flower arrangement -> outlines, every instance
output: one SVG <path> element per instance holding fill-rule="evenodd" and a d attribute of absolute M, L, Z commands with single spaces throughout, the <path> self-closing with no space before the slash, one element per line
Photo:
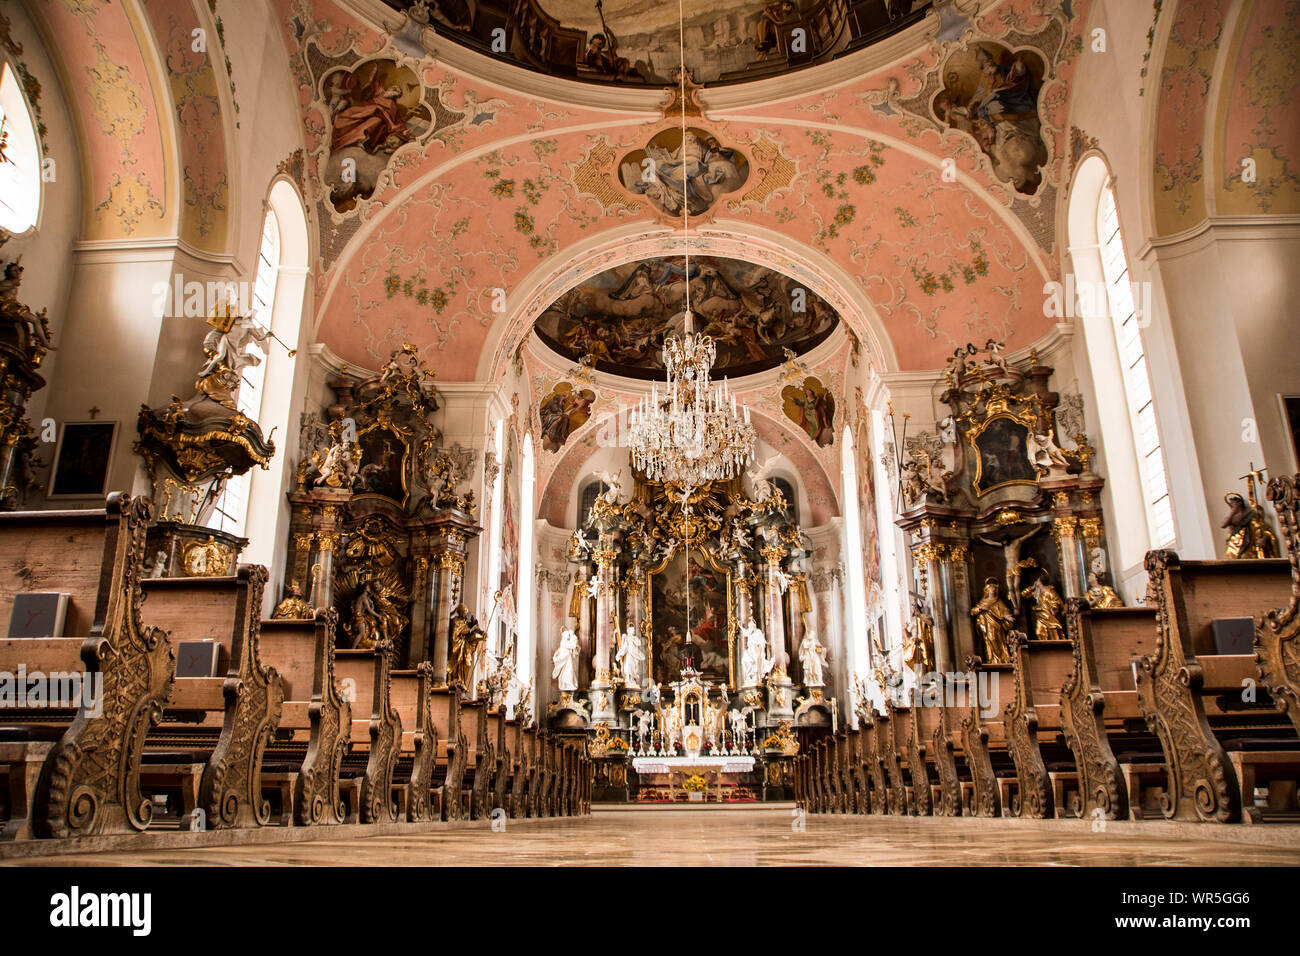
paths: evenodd
<path fill-rule="evenodd" d="M 626 741 L 619 737 L 615 737 L 610 740 L 607 750 L 610 753 L 617 753 L 622 754 L 627 752 L 628 748 Z"/>
<path fill-rule="evenodd" d="M 765 750 L 782 750 L 784 745 L 782 739 L 774 734 L 764 740 L 762 745 Z"/>
<path fill-rule="evenodd" d="M 684 782 L 683 787 L 687 792 L 694 793 L 701 793 L 705 791 L 706 787 L 706 781 L 701 775 L 695 774 L 690 777 Z"/>

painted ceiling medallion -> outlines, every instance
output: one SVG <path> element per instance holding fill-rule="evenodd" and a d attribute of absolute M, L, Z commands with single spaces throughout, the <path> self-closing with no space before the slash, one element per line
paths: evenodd
<path fill-rule="evenodd" d="M 682 332 L 686 285 L 683 256 L 670 256 L 628 263 L 603 271 L 563 294 L 540 315 L 535 327 L 542 342 L 571 361 L 588 361 L 601 371 L 643 380 L 662 377 L 662 345 L 669 335 Z M 825 340 L 840 321 L 835 309 L 799 282 L 773 270 L 743 261 L 712 256 L 691 256 L 691 306 L 698 331 L 713 337 L 717 352 L 715 375 L 736 377 L 780 366 L 787 352 L 801 356 Z"/>
<path fill-rule="evenodd" d="M 749 178 L 749 161 L 739 150 L 724 147 L 716 136 L 700 128 L 687 127 L 684 138 L 680 127 L 671 127 L 657 134 L 643 148 L 627 154 L 619 163 L 620 182 L 632 193 L 645 196 L 660 213 L 678 218 L 682 213 L 684 201 L 688 203 L 690 216 L 700 216 L 710 212 L 720 198 L 741 188 Z"/>

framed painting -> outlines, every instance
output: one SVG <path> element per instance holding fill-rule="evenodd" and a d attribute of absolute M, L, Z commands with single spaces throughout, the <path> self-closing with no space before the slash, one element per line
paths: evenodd
<path fill-rule="evenodd" d="M 734 630 L 731 613 L 732 582 L 727 568 L 715 562 L 707 552 L 692 548 L 689 553 L 689 571 L 686 551 L 679 547 L 663 565 L 651 573 L 649 584 L 649 608 L 646 623 L 653 681 L 660 684 L 682 680 L 687 628 L 687 584 L 689 580 L 689 628 L 695 648 L 695 666 L 704 680 L 734 686 Z"/>
<path fill-rule="evenodd" d="M 117 433 L 117 421 L 101 421 L 65 422 L 62 426 L 51 472 L 49 498 L 99 497 L 105 494 L 108 476 Z"/>
<path fill-rule="evenodd" d="M 1017 417 L 1005 413 L 990 417 L 968 436 L 974 452 L 976 470 L 973 482 L 974 493 L 981 496 L 999 487 L 1016 484 L 1036 484 L 1037 472 L 1029 457 L 1028 445 L 1029 427 Z"/>
<path fill-rule="evenodd" d="M 407 462 L 409 451 L 406 439 L 395 431 L 385 426 L 376 425 L 358 433 L 357 439 L 361 452 L 361 462 L 357 495 L 372 494 L 386 497 L 405 507 L 408 492 L 407 483 Z"/>

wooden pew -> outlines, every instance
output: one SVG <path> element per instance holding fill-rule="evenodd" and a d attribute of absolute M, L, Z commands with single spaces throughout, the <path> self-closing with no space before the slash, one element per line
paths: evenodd
<path fill-rule="evenodd" d="M 501 706 L 487 708 L 487 730 L 494 757 L 491 786 L 489 792 L 489 812 L 500 809 L 508 811 L 510 758 L 507 747 L 505 712 Z"/>
<path fill-rule="evenodd" d="M 505 755 L 509 785 L 506 806 L 510 818 L 524 818 L 528 811 L 528 788 L 529 784 L 528 743 L 527 729 L 517 718 L 511 717 L 505 723 Z"/>
<path fill-rule="evenodd" d="M 465 788 L 468 801 L 468 819 L 482 819 L 490 815 L 490 795 L 493 783 L 494 755 L 488 731 L 487 705 L 484 699 L 462 701 L 461 709 L 462 721 L 468 721 L 467 733 L 469 744 L 466 765 Z"/>
<path fill-rule="evenodd" d="M 1069 640 L 1031 640 L 1019 634 L 1016 640 L 1009 642 L 1012 660 L 1013 698 L 1004 708 L 1004 720 L 1010 752 L 1016 769 L 1020 817 L 1039 819 L 1052 818 L 1065 812 L 1065 787 L 1078 785 L 1073 758 L 1061 735 L 1061 688 L 1074 663 Z"/>
<path fill-rule="evenodd" d="M 967 686 L 971 704 L 961 723 L 965 762 L 970 771 L 973 788 L 971 810 L 974 816 L 1000 817 L 1008 803 L 1009 792 L 1016 779 L 1016 768 L 1010 757 L 1002 703 L 1014 696 L 1014 678 L 1011 664 L 986 664 L 978 657 L 967 658 L 967 667 L 971 672 L 973 687 Z M 987 692 L 983 688 L 980 674 L 988 674 Z M 1011 632 L 1009 640 L 1024 635 L 1020 632 Z M 1009 785 L 1004 788 L 1002 781 L 1007 781 Z"/>
<path fill-rule="evenodd" d="M 462 796 L 468 759 L 469 741 L 462 728 L 461 714 L 463 686 L 458 682 L 431 688 L 431 710 L 438 740 L 436 764 L 432 779 L 436 817 L 444 821 L 467 819 L 468 808 Z"/>
<path fill-rule="evenodd" d="M 793 775 L 794 799 L 797 807 L 801 808 L 808 812 L 812 812 L 808 805 L 806 785 L 806 776 L 809 759 L 806 747 L 794 758 Z"/>
<path fill-rule="evenodd" d="M 862 754 L 862 735 L 861 730 L 855 729 L 850 732 L 848 744 L 848 765 L 849 773 L 854 777 L 854 788 L 855 800 L 852 812 L 856 814 L 866 814 L 870 812 L 870 779 L 864 764 Z"/>
<path fill-rule="evenodd" d="M 526 730 L 529 773 L 527 809 L 527 817 L 543 817 L 543 794 L 545 787 L 545 752 L 541 737 L 543 732 L 535 725 L 530 725 Z"/>
<path fill-rule="evenodd" d="M 439 747 L 439 737 L 433 713 L 433 665 L 427 661 L 419 663 L 414 669 L 392 670 L 390 698 L 403 730 L 398 751 L 393 784 L 398 798 L 398 816 L 408 822 L 423 822 L 433 818 L 433 774 Z"/>
<path fill-rule="evenodd" d="M 1074 755 L 1080 801 L 1080 817 L 1090 819 L 1124 819 L 1134 818 L 1142 812 L 1138 774 L 1131 773 L 1132 780 L 1126 779 L 1125 767 L 1163 764 L 1163 753 L 1157 740 L 1148 731 L 1138 702 L 1133 663 L 1155 646 L 1156 616 L 1154 608 L 1143 606 L 1092 610 L 1083 599 L 1073 598 L 1067 602 L 1066 630 L 1071 652 L 1071 670 L 1063 680 L 1060 695 L 1060 719 L 1066 743 Z"/>
<path fill-rule="evenodd" d="M 930 784 L 929 814 L 950 816 L 961 815 L 961 797 L 959 776 L 952 742 L 945 724 L 944 684 L 941 676 L 932 683 L 919 689 L 920 706 L 914 706 L 912 714 L 912 740 L 909 750 L 909 761 L 914 759 L 919 763 L 913 787 L 920 787 L 919 774 L 923 769 Z"/>
<path fill-rule="evenodd" d="M 21 591 L 55 591 L 70 594 L 64 639 L 12 639 L 0 651 L 0 668 L 15 674 L 22 663 L 101 675 L 103 691 L 98 707 L 79 710 L 66 722 L 46 722 L 42 730 L 25 723 L 8 727 L 0 744 L 0 768 L 8 772 L 11 816 L 0 839 L 129 833 L 147 828 L 152 818 L 152 804 L 143 798 L 139 785 L 139 761 L 147 730 L 159 717 L 174 680 L 174 656 L 162 630 L 142 622 L 140 582 L 145 536 L 153 512 L 150 500 L 117 493 L 109 495 L 102 510 L 0 513 L 0 624 L 7 638 L 15 594 Z"/>
<path fill-rule="evenodd" d="M 880 715 L 873 713 L 866 715 L 860 714 L 860 728 L 862 732 L 862 761 L 870 778 L 870 812 L 874 814 L 886 814 L 889 809 L 889 782 L 884 762 L 879 753 L 879 740 L 885 731 Z"/>
<path fill-rule="evenodd" d="M 904 811 L 913 815 L 929 816 L 933 813 L 932 784 L 924 756 L 917 744 L 915 724 L 920 720 L 919 711 L 927 709 L 921 706 L 897 707 L 890 703 L 894 739 L 893 750 L 904 784 Z"/>
<path fill-rule="evenodd" d="M 1172 551 L 1153 551 L 1147 553 L 1148 592 L 1156 603 L 1156 649 L 1142 658 L 1137 680 L 1140 706 L 1150 728 L 1159 736 L 1166 758 L 1169 787 L 1166 818 L 1205 822 L 1232 822 L 1244 816 L 1240 769 L 1259 765 L 1267 772 L 1300 770 L 1295 728 L 1271 704 L 1252 708 L 1242 700 L 1244 686 L 1259 676 L 1254 655 L 1217 655 L 1210 623 L 1216 618 L 1253 617 L 1257 625 L 1266 610 L 1286 603 L 1291 593 L 1291 568 L 1285 560 L 1183 561 Z M 1244 819 L 1253 819 L 1253 792 L 1245 795 Z M 1292 760 L 1277 755 L 1294 753 Z"/>
<path fill-rule="evenodd" d="M 313 619 L 268 619 L 261 622 L 261 647 L 263 659 L 281 675 L 284 700 L 277 736 L 264 753 L 264 779 L 273 780 L 279 772 L 291 789 L 287 810 L 294 825 L 305 826 L 342 823 L 345 816 L 339 783 L 344 761 L 351 748 L 351 704 L 341 695 L 335 673 L 337 611 L 317 610 Z"/>
<path fill-rule="evenodd" d="M 155 780 L 181 780 L 186 811 L 191 800 L 202 810 L 208 829 L 267 825 L 271 806 L 263 799 L 261 773 L 263 753 L 279 725 L 283 699 L 280 674 L 262 661 L 260 649 L 260 612 L 267 571 L 259 565 L 241 565 L 232 576 L 146 579 L 140 583 L 145 600 L 142 617 L 166 631 L 173 645 L 184 640 L 210 640 L 219 645 L 218 677 L 176 678 L 160 723 L 147 735 L 142 773 Z M 197 777 L 197 794 L 189 789 Z"/>
<path fill-rule="evenodd" d="M 344 764 L 343 775 L 347 781 L 350 822 L 395 822 L 398 816 L 398 807 L 394 797 L 395 768 L 401 744 L 402 722 L 391 703 L 391 667 L 393 647 L 390 641 L 380 641 L 371 649 L 336 650 L 335 672 L 345 695 L 351 702 L 350 738 L 351 750 Z"/>
<path fill-rule="evenodd" d="M 1258 624 L 1254 644 L 1261 683 L 1267 688 L 1278 707 L 1289 717 L 1296 731 L 1300 734 L 1300 515 L 1300 494 L 1297 489 L 1300 479 L 1299 475 L 1274 478 L 1268 483 L 1267 496 L 1277 511 L 1283 539 L 1288 549 L 1292 582 L 1289 602 L 1285 606 L 1269 610 Z"/>
<path fill-rule="evenodd" d="M 850 741 L 848 731 L 841 730 L 834 736 L 835 756 L 835 764 L 837 771 L 837 785 L 840 795 L 840 806 L 838 812 L 846 814 L 854 813 L 858 798 L 856 791 L 857 779 L 852 770 Z"/>

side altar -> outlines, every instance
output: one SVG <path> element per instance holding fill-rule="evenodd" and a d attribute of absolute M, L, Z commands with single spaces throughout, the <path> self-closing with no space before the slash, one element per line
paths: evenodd
<path fill-rule="evenodd" d="M 839 703 L 825 686 L 825 648 L 810 624 L 812 607 L 807 581 L 807 540 L 793 522 L 779 489 L 751 473 L 752 494 L 744 491 L 745 478 L 709 482 L 685 495 L 678 485 L 653 482 L 634 472 L 635 487 L 626 501 L 612 481 L 570 541 L 569 556 L 574 568 L 568 623 L 553 658 L 552 678 L 560 694 L 547 710 L 547 725 L 555 732 L 585 732 L 596 767 L 596 801 L 783 800 L 792 798 L 791 763 L 798 750 L 798 727 L 836 729 Z"/>

